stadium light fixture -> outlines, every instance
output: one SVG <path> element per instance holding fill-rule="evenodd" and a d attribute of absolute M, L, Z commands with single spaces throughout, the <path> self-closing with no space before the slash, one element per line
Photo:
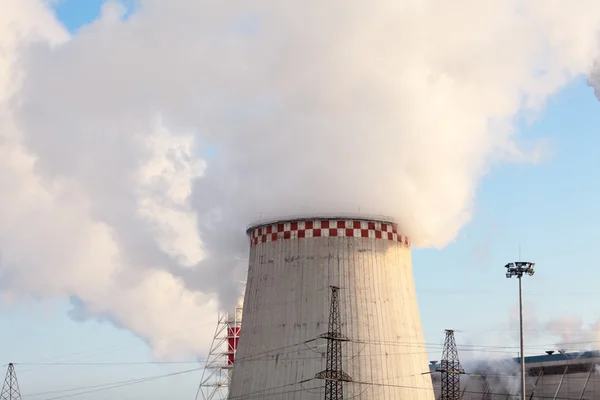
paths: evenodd
<path fill-rule="evenodd" d="M 520 351 L 521 373 L 521 400 L 526 400 L 525 362 L 524 347 L 523 309 L 522 298 L 522 279 L 523 275 L 533 276 L 535 272 L 534 267 L 536 263 L 528 262 L 512 262 L 505 265 L 506 270 L 506 278 L 518 277 L 519 283 L 519 301 L 520 323 Z"/>

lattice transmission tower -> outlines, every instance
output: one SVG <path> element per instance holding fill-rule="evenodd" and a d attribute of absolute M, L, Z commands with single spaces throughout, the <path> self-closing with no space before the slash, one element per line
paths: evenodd
<path fill-rule="evenodd" d="M 338 295 L 339 287 L 331 286 L 331 299 L 328 332 L 319 336 L 327 340 L 327 350 L 326 369 L 316 375 L 316 379 L 325 379 L 325 400 L 343 400 L 343 383 L 352 381 L 351 377 L 343 371 L 342 364 L 342 342 L 347 342 L 349 339 L 341 333 L 341 327 Z"/>
<path fill-rule="evenodd" d="M 441 363 L 437 371 L 441 373 L 441 395 L 440 400 L 460 400 L 460 375 L 465 373 L 464 369 L 461 367 L 460 363 L 453 330 L 447 329 L 442 357 Z"/>
<path fill-rule="evenodd" d="M 14 369 L 14 366 L 11 362 L 8 367 L 2 390 L 0 393 L 0 400 L 21 400 L 21 396 L 20 392 L 17 378 L 16 373 Z"/>
<path fill-rule="evenodd" d="M 227 399 L 229 386 L 232 376 L 236 353 L 241 327 L 242 308 L 239 306 L 234 314 L 222 313 L 219 317 L 216 330 L 203 372 L 200 384 L 197 391 L 195 400 L 223 400 Z"/>

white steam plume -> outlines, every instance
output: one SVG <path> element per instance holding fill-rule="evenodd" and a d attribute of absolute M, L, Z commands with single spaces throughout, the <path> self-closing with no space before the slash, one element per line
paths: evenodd
<path fill-rule="evenodd" d="M 471 375 L 461 383 L 468 392 L 470 386 L 472 392 L 476 388 L 482 387 L 482 391 L 489 393 L 494 398 L 493 394 L 512 395 L 517 395 L 520 391 L 520 365 L 512 359 L 503 359 L 501 360 L 480 361 L 477 363 L 473 363 L 469 365 L 465 365 L 465 371 Z"/>
<path fill-rule="evenodd" d="M 187 325 L 213 318 L 217 303 L 231 311 L 238 297 L 247 248 L 244 225 L 261 217 L 314 212 L 361 212 L 394 216 L 418 245 L 444 246 L 471 217 L 476 185 L 492 162 L 538 160 L 539 153 L 523 154 L 516 143 L 513 119 L 520 111 L 539 109 L 547 98 L 577 76 L 589 73 L 598 54 L 597 32 L 600 25 L 600 2 L 588 0 L 567 3 L 557 0 L 433 1 L 279 1 L 139 0 L 138 10 L 126 21 L 121 20 L 125 10 L 118 2 L 107 2 L 100 19 L 69 38 L 41 0 L 4 0 L 0 24 L 0 85 L 11 89 L 0 94 L 0 240 L 2 293 L 14 299 L 74 296 L 79 316 L 108 318 L 147 339 L 181 327 L 182 333 L 152 344 L 162 356 L 202 350 L 207 338 Z"/>
<path fill-rule="evenodd" d="M 596 321 L 590 324 L 585 324 L 582 318 L 574 316 L 564 316 L 564 317 L 552 319 L 545 324 L 545 328 L 549 334 L 560 339 L 556 344 L 557 349 L 573 352 L 574 351 L 582 351 L 597 350 L 600 342 L 600 321 Z"/>

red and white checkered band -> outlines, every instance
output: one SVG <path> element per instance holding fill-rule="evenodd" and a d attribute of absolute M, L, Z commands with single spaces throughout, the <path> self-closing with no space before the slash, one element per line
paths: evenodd
<path fill-rule="evenodd" d="M 287 239 L 299 239 L 321 237 L 355 237 L 379 239 L 403 243 L 407 246 L 410 246 L 409 238 L 398 233 L 396 224 L 355 220 L 306 220 L 302 221 L 283 222 L 260 226 L 254 229 L 250 233 L 250 244 L 253 246 L 264 243 Z"/>

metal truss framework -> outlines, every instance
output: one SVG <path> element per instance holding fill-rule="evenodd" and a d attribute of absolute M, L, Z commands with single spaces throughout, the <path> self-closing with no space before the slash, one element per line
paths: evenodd
<path fill-rule="evenodd" d="M 441 400 L 460 400 L 460 375 L 465 373 L 464 369 L 461 367 L 460 363 L 453 330 L 445 330 L 446 334 L 441 364 L 438 370 L 441 374 Z"/>
<path fill-rule="evenodd" d="M 21 400 L 21 396 L 17 379 L 13 364 L 11 362 L 8 367 L 2 390 L 0 393 L 0 400 Z"/>
<path fill-rule="evenodd" d="M 343 389 L 343 382 L 352 382 L 352 378 L 342 370 L 342 342 L 348 341 L 348 338 L 341 334 L 341 326 L 338 295 L 339 287 L 331 286 L 332 295 L 330 307 L 329 324 L 329 328 L 327 333 L 319 337 L 327 339 L 327 352 L 326 369 L 316 375 L 316 379 L 325 379 L 325 400 L 344 400 Z"/>
<path fill-rule="evenodd" d="M 227 400 L 229 383 L 230 384 L 240 331 L 241 325 L 242 308 L 237 307 L 234 314 L 230 314 L 224 313 L 219 315 L 217 327 L 215 333 L 202 375 L 201 381 L 195 399 L 198 400 Z"/>

